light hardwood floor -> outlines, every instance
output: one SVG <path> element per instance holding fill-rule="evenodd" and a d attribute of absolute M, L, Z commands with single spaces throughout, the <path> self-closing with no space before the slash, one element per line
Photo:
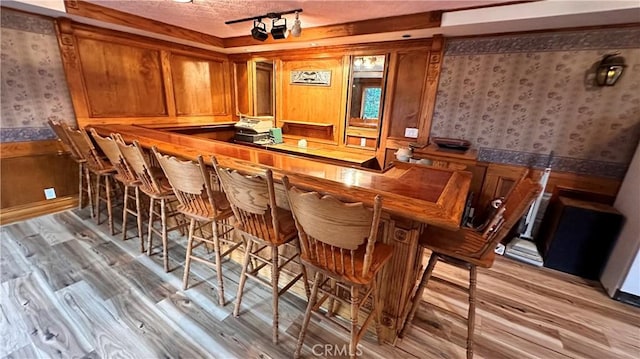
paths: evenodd
<path fill-rule="evenodd" d="M 271 293 L 249 280 L 243 300 L 243 311 L 238 319 L 231 315 L 240 266 L 232 261 L 224 264 L 226 307 L 219 307 L 214 294 L 215 272 L 195 263 L 189 290 L 181 291 L 181 284 L 185 239 L 174 237 L 171 242 L 170 257 L 172 272 L 165 274 L 158 247 L 151 258 L 139 253 L 138 239 L 122 241 L 120 235 L 109 236 L 107 226 L 96 227 L 84 211 L 69 211 L 0 227 L 0 358 L 76 357 L 97 358 L 206 358 L 290 358 L 293 353 L 306 301 L 291 294 L 283 295 L 280 306 L 280 346 L 271 345 Z M 619 303 L 606 297 L 599 283 L 499 258 L 492 269 L 479 271 L 476 326 L 476 358 L 640 358 L 640 309 Z M 428 287 L 412 328 L 405 338 L 392 345 L 377 346 L 374 336 L 368 334 L 363 340 L 363 358 L 464 358 L 465 330 L 462 324 L 431 309 L 433 303 L 462 314 L 466 314 L 466 296 L 434 281 Z M 303 351 L 304 357 L 332 356 L 321 349 L 326 344 L 342 346 L 348 342 L 348 336 L 336 327 L 317 317 L 312 320 Z M 467 279 L 464 272 L 438 264 L 435 274 L 464 284 Z"/>

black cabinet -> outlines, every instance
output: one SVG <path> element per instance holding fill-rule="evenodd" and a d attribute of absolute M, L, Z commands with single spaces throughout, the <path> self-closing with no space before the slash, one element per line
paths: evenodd
<path fill-rule="evenodd" d="M 550 268 L 597 281 L 616 240 L 623 223 L 623 216 L 611 206 L 603 204 L 585 201 L 560 196 L 556 201 L 551 202 L 543 220 L 537 242 L 540 251 L 544 259 L 544 266 Z"/>

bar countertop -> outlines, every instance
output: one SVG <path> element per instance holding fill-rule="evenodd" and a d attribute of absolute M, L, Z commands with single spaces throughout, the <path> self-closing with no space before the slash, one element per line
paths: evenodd
<path fill-rule="evenodd" d="M 265 167 L 272 168 L 276 180 L 287 174 L 294 185 L 332 195 L 345 200 L 356 201 L 372 204 L 376 194 L 383 196 L 383 208 L 388 212 L 398 216 L 449 229 L 458 229 L 471 179 L 471 173 L 397 162 L 394 166 L 383 171 L 374 171 L 361 168 L 342 166 L 303 157 L 213 140 L 131 125 L 97 125 L 93 126 L 101 136 L 119 132 L 126 141 L 137 140 L 143 147 L 150 148 L 154 145 L 162 152 L 194 160 L 201 153 L 209 163 L 208 157 L 215 155 L 221 165 L 236 168 L 258 171 Z"/>

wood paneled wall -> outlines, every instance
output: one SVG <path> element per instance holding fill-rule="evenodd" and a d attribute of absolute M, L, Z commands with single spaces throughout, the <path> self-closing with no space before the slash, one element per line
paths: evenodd
<path fill-rule="evenodd" d="M 77 205 L 78 183 L 78 166 L 63 149 L 57 140 L 44 141 L 16 142 L 0 144 L 0 196 L 0 223 L 4 224 L 37 215 L 67 209 Z M 44 194 L 45 188 L 54 188 L 57 198 L 52 200 L 46 200 Z"/>
<path fill-rule="evenodd" d="M 286 121 L 304 122 L 309 131 L 320 131 L 321 137 L 316 133 L 309 140 L 325 140 L 337 145 L 339 144 L 345 119 L 347 81 L 344 77 L 348 71 L 349 62 L 341 53 L 330 57 L 303 59 L 284 57 L 280 59 L 278 71 L 276 71 L 277 81 L 277 110 L 278 116 L 276 122 L 277 126 L 284 126 Z M 330 86 L 317 85 L 297 84 L 290 84 L 291 72 L 304 70 L 327 70 L 331 72 Z M 315 123 L 323 125 L 315 129 Z M 303 133 L 298 137 L 305 137 Z"/>
<path fill-rule="evenodd" d="M 174 123 L 206 123 L 232 121 L 230 63 L 225 55 L 162 41 L 79 24 L 63 19 L 58 21 L 58 36 L 70 91 L 79 126 L 104 123 L 136 123 L 141 124 Z"/>

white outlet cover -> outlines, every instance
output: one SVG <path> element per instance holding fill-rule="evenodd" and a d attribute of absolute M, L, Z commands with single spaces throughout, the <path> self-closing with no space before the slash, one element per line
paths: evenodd
<path fill-rule="evenodd" d="M 418 138 L 418 128 L 405 128 L 405 137 L 412 138 Z"/>
<path fill-rule="evenodd" d="M 56 197 L 55 189 L 53 188 L 47 188 L 45 189 L 44 190 L 45 198 L 48 200 L 53 199 L 57 198 Z"/>
<path fill-rule="evenodd" d="M 365 147 L 366 145 L 366 138 L 361 138 L 360 141 L 360 146 Z"/>

